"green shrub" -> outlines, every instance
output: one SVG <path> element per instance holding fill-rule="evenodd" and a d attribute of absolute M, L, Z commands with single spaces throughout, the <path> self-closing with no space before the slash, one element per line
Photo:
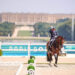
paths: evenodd
<path fill-rule="evenodd" d="M 31 59 L 29 61 L 28 59 L 28 64 L 33 63 L 35 62 L 33 61 L 35 60 Z"/>
<path fill-rule="evenodd" d="M 35 67 L 33 65 L 29 65 L 27 69 L 27 70 L 31 69 L 35 70 Z"/>
<path fill-rule="evenodd" d="M 0 50 L 0 56 L 2 56 L 2 53 L 3 55 L 1 48 Z"/>
<path fill-rule="evenodd" d="M 30 59 L 35 59 L 35 56 L 30 56 Z"/>

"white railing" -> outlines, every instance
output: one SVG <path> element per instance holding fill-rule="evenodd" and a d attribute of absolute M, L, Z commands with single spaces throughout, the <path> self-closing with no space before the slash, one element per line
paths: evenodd
<path fill-rule="evenodd" d="M 28 51 L 28 56 L 30 56 L 30 51 L 34 51 L 35 52 L 35 51 L 46 51 L 46 43 L 42 43 L 40 42 L 41 43 L 25 42 L 25 43 L 24 42 L 23 43 L 7 43 L 7 42 L 6 43 L 2 43 L 0 42 L 0 49 L 2 45 L 10 45 L 9 49 L 2 49 L 3 51 Z M 67 52 L 67 51 L 75 51 L 74 49 L 75 49 L 75 44 L 64 44 L 65 47 L 64 48 L 62 48 L 63 53 Z M 19 47 L 18 46 L 16 47 L 16 46 L 14 46 L 14 48 L 12 48 L 12 45 L 19 45 Z M 23 46 L 27 46 L 27 48 L 26 47 L 23 47 Z M 20 45 L 23 45 L 23 46 L 20 46 Z M 74 49 L 71 48 L 74 47 Z M 23 48 L 22 47 L 23 47 Z M 66 47 L 66 48 L 65 48 Z"/>

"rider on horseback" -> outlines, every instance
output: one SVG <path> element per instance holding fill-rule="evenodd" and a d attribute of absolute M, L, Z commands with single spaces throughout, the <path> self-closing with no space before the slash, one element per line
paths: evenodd
<path fill-rule="evenodd" d="M 57 37 L 58 35 L 56 30 L 52 25 L 50 31 L 49 29 L 49 34 L 51 38 L 50 39 L 50 44 L 49 47 L 50 45 L 50 49 L 53 43 Z"/>

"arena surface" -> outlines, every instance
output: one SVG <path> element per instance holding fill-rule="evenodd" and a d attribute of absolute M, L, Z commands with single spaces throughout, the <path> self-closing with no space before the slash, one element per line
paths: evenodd
<path fill-rule="evenodd" d="M 51 68 L 48 64 L 37 64 L 36 66 L 35 75 L 75 75 L 75 65 L 73 64 L 58 64 L 58 67 L 54 67 L 53 63 Z M 17 75 L 17 70 L 18 72 L 19 66 L 15 66 L 17 65 L 13 66 L 0 66 L 0 75 Z M 27 75 L 27 64 L 23 64 L 23 66 L 19 74 L 18 75 Z"/>
<path fill-rule="evenodd" d="M 53 64 L 51 68 L 49 65 L 43 65 L 37 66 L 36 71 L 36 75 L 75 75 L 75 65 L 69 64 L 71 65 L 63 64 L 58 64 L 58 67 L 54 67 L 54 66 Z"/>
<path fill-rule="evenodd" d="M 46 57 L 36 57 L 36 64 L 37 62 L 36 66 L 35 75 L 75 75 L 75 57 L 59 57 L 58 63 L 61 63 L 57 65 L 59 66 L 58 67 L 54 67 L 54 63 L 53 65 L 54 61 L 54 60 L 53 58 L 52 67 L 49 66 L 49 62 L 46 61 Z M 29 58 L 25 57 L 1 57 L 0 60 L 0 75 L 27 75 L 27 66 L 28 66 L 27 62 Z M 22 68 L 21 66 L 22 64 Z"/>
<path fill-rule="evenodd" d="M 9 65 L 3 64 L 4 65 L 0 64 L 0 75 L 16 75 L 17 69 L 18 71 L 19 66 L 13 65 L 7 64 Z"/>

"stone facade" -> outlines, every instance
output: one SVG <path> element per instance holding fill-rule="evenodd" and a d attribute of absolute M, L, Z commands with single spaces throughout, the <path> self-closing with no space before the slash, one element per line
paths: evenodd
<path fill-rule="evenodd" d="M 68 18 L 72 18 L 72 15 L 75 17 L 75 14 L 43 14 L 41 13 L 42 14 L 38 13 L 39 14 L 33 13 L 0 13 L 0 23 L 4 22 L 8 22 L 15 23 L 17 25 L 22 25 L 20 26 L 16 26 L 14 31 L 12 37 L 17 37 L 18 31 L 23 30 L 27 31 L 31 31 L 33 34 L 34 30 L 33 25 L 38 22 L 43 22 L 52 23 L 56 23 L 57 20 L 62 19 Z M 31 25 L 31 26 L 30 27 L 30 25 Z"/>
<path fill-rule="evenodd" d="M 27 13 L 1 13 L 0 16 L 0 22 L 10 22 L 14 23 L 18 25 L 32 25 L 38 22 L 43 22 L 52 23 L 56 23 L 57 20 L 67 18 L 72 18 L 72 15 L 72 14 L 37 14 L 33 13 L 35 14 Z M 73 14 L 73 15 L 75 18 L 75 14 Z"/>

